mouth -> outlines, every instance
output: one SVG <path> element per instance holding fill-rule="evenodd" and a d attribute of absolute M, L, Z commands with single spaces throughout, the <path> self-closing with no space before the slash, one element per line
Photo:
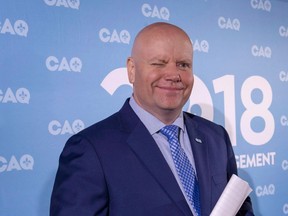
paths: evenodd
<path fill-rule="evenodd" d="M 164 81 L 166 82 L 161 81 L 159 82 L 154 83 L 154 87 L 156 88 L 163 93 L 171 96 L 176 95 L 183 92 L 185 89 L 185 87 L 183 83 L 182 82 L 178 82 Z"/>
<path fill-rule="evenodd" d="M 178 86 L 180 87 L 174 86 L 157 86 L 157 87 L 162 94 L 170 97 L 174 97 L 180 94 L 182 95 L 182 93 L 184 89 L 185 88 Z"/>
<path fill-rule="evenodd" d="M 184 89 L 184 87 L 176 86 L 156 86 L 160 89 L 170 91 L 180 91 Z"/>
<path fill-rule="evenodd" d="M 174 82 L 170 83 L 157 83 L 159 84 L 155 86 L 157 87 L 164 90 L 173 91 L 179 91 L 184 89 L 184 85 L 180 82 Z"/>

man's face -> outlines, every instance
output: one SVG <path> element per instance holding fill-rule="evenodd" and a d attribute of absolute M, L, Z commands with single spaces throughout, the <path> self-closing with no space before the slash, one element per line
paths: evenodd
<path fill-rule="evenodd" d="M 163 32 L 151 34 L 147 34 L 138 41 L 133 51 L 134 55 L 128 59 L 128 64 L 127 64 L 129 80 L 133 85 L 134 97 L 137 103 L 143 108 L 157 117 L 171 113 L 180 113 L 184 105 L 190 96 L 194 80 L 192 72 L 192 45 L 185 35 L 173 30 L 168 32 Z"/>

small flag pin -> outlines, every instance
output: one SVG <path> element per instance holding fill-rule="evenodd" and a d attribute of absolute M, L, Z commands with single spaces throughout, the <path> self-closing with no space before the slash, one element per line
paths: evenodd
<path fill-rule="evenodd" d="M 199 143 L 202 143 L 202 140 L 198 138 L 195 138 L 195 141 Z"/>

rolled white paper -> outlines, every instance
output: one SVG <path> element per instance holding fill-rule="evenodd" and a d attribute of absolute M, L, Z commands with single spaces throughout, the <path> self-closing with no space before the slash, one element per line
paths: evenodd
<path fill-rule="evenodd" d="M 236 175 L 233 174 L 221 195 L 214 208 L 210 215 L 211 216 L 235 216 L 241 207 L 243 203 L 247 197 L 252 191 L 252 190 L 248 183 L 240 178 Z"/>

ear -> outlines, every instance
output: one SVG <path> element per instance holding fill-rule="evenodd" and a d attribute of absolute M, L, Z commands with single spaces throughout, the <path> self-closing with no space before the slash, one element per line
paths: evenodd
<path fill-rule="evenodd" d="M 132 57 L 129 57 L 127 60 L 126 67 L 127 65 L 128 78 L 130 83 L 133 84 L 135 80 L 135 65 L 134 61 Z"/>

